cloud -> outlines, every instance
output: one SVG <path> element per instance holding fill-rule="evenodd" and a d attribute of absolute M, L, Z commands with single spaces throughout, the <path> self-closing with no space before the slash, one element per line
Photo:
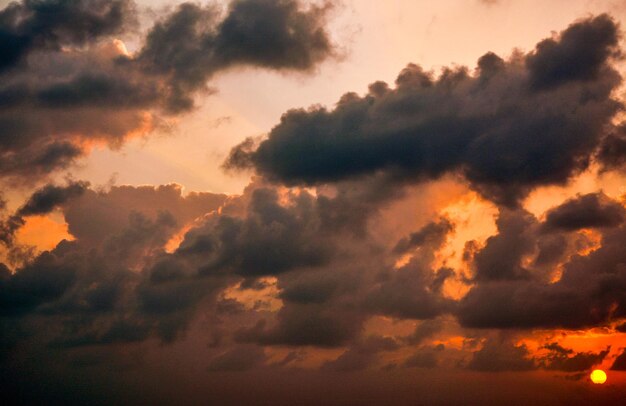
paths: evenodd
<path fill-rule="evenodd" d="M 554 209 L 547 212 L 546 217 L 545 228 L 549 230 L 552 229 L 571 231 L 586 228 L 591 228 L 612 227 L 619 226 L 624 220 L 626 216 L 626 209 L 620 204 L 612 200 L 602 193 L 593 193 L 574 198 Z"/>
<path fill-rule="evenodd" d="M 488 238 L 484 247 L 474 255 L 475 278 L 478 280 L 525 279 L 529 277 L 529 271 L 522 266 L 522 258 L 534 250 L 537 237 L 533 229 L 536 221 L 533 216 L 522 211 L 511 211 L 502 209 L 496 221 L 498 229 L 498 234 Z"/>
<path fill-rule="evenodd" d="M 241 329 L 236 334 L 236 340 L 243 342 L 253 342 L 266 345 L 307 346 L 325 347 L 329 348 L 342 346 L 347 344 L 359 334 L 365 317 L 357 311 L 350 311 L 334 308 L 328 305 L 306 305 L 292 304 L 281 309 L 276 316 L 277 322 L 274 326 L 266 327 L 266 323 L 261 322 L 249 329 Z"/>
<path fill-rule="evenodd" d="M 382 352 L 394 351 L 399 348 L 394 339 L 388 337 L 370 336 L 356 343 L 336 359 L 325 363 L 320 369 L 325 370 L 340 371 L 345 372 L 363 370 L 373 366 L 378 360 L 378 354 Z"/>
<path fill-rule="evenodd" d="M 17 215 L 23 216 L 47 214 L 57 207 L 65 203 L 70 199 L 79 197 L 86 191 L 89 186 L 89 182 L 80 181 L 74 182 L 70 181 L 67 186 L 47 185 L 39 189 L 32 194 L 25 204 L 23 204 L 17 212 Z"/>
<path fill-rule="evenodd" d="M 89 189 L 78 199 L 74 199 L 64 206 L 63 212 L 68 223 L 68 231 L 84 244 L 90 246 L 98 246 L 112 236 L 122 233 L 124 229 L 128 227 L 131 221 L 138 220 L 140 215 L 149 218 L 156 218 L 161 213 L 168 213 L 172 215 L 177 225 L 181 227 L 190 223 L 194 220 L 220 207 L 226 200 L 228 196 L 221 194 L 192 192 L 183 197 L 182 186 L 174 184 L 156 186 L 112 186 L 108 192 L 101 192 Z M 164 237 L 169 238 L 171 233 Z"/>
<path fill-rule="evenodd" d="M 228 168 L 252 168 L 271 179 L 290 185 L 315 185 L 377 173 L 387 174 L 390 182 L 403 183 L 438 178 L 447 173 L 462 173 L 477 191 L 497 202 L 513 206 L 533 188 L 543 185 L 563 184 L 573 175 L 586 168 L 599 143 L 607 134 L 614 116 L 621 108 L 621 103 L 610 95 L 622 81 L 610 62 L 617 51 L 618 25 L 606 14 L 573 23 L 557 39 L 540 42 L 534 51 L 526 55 L 515 53 L 507 62 L 490 52 L 480 58 L 474 75 L 465 68 L 445 68 L 438 77 L 411 63 L 397 77 L 394 89 L 382 82 L 372 83 L 367 95 L 345 94 L 332 110 L 322 107 L 289 110 L 259 145 L 247 141 L 234 148 L 224 165 Z"/>
<path fill-rule="evenodd" d="M 577 372 L 590 370 L 593 366 L 601 363 L 609 353 L 610 347 L 597 353 L 589 352 L 583 352 L 577 353 L 570 349 L 565 348 L 556 343 L 551 343 L 543 347 L 551 352 L 539 360 L 542 365 L 545 369 L 562 371 L 567 372 Z"/>
<path fill-rule="evenodd" d="M 91 190 L 85 182 L 71 182 L 65 187 L 48 185 L 36 191 L 16 213 L 20 216 L 47 213 L 56 208 L 64 213 L 69 229 L 76 236 L 76 241 L 62 241 L 53 250 L 42 253 L 13 272 L 3 276 L 0 282 L 0 300 L 3 304 L 3 317 L 13 317 L 32 337 L 56 348 L 70 348 L 140 341 L 155 335 L 165 341 L 171 341 L 184 331 L 200 300 L 212 295 L 228 283 L 225 279 L 196 281 L 197 268 L 181 259 L 166 254 L 163 247 L 180 229 L 192 223 L 194 219 L 218 208 L 225 200 L 226 196 L 207 193 L 193 193 L 183 197 L 179 185 L 167 185 L 159 187 L 112 187 L 109 192 Z M 40 337 L 36 328 L 52 324 L 59 318 L 72 321 L 72 328 L 62 329 L 46 337 Z M 35 321 L 35 328 L 29 325 Z"/>
<path fill-rule="evenodd" d="M 320 238 L 319 219 L 314 203 L 309 195 L 303 194 L 297 197 L 293 207 L 285 207 L 279 204 L 279 197 L 275 190 L 260 188 L 252 192 L 247 215 L 244 219 L 228 216 L 220 216 L 207 223 L 205 228 L 197 228 L 188 234 L 178 251 L 185 254 L 203 256 L 208 260 L 203 268 L 202 272 L 208 275 L 217 272 L 228 270 L 240 275 L 253 277 L 279 274 L 298 267 L 315 267 L 325 264 L 333 251 L 327 242 Z"/>
<path fill-rule="evenodd" d="M 261 347 L 250 345 L 245 345 L 237 347 L 217 356 L 210 361 L 208 368 L 209 371 L 214 372 L 238 372 L 247 370 L 262 364 L 266 359 L 264 351 Z"/>
<path fill-rule="evenodd" d="M 122 33 L 129 29 L 136 20 L 135 7 L 131 0 L 82 0 L 69 2 L 60 0 L 46 0 L 42 1 L 31 1 L 13 2 L 0 12 L 0 47 L 3 57 L 0 63 L 0 71 L 11 69 L 24 62 L 30 53 L 37 50 L 59 50 L 64 46 L 86 44 L 98 38 Z"/>
<path fill-rule="evenodd" d="M 622 371 L 626 371 L 626 350 L 625 350 L 620 354 L 618 355 L 613 364 L 611 367 L 611 370 Z"/>
<path fill-rule="evenodd" d="M 513 371 L 525 371 L 532 370 L 536 368 L 535 364 L 526 346 L 524 345 L 516 345 L 506 339 L 489 339 L 484 344 L 482 348 L 474 353 L 467 367 L 473 370 L 490 372 Z"/>
<path fill-rule="evenodd" d="M 297 0 L 236 0 L 231 3 L 225 17 L 220 20 L 219 9 L 212 5 L 204 7 L 191 3 L 183 3 L 170 15 L 156 24 L 147 36 L 146 42 L 137 59 L 145 71 L 165 77 L 167 90 L 166 108 L 172 112 L 186 111 L 193 106 L 193 91 L 206 89 L 206 81 L 217 72 L 234 66 L 248 66 L 278 70 L 308 71 L 334 53 L 334 47 L 325 28 L 326 16 L 332 4 L 328 2 L 322 6 L 311 5 L 307 11 Z"/>
<path fill-rule="evenodd" d="M 440 344 L 432 348 L 428 347 L 422 348 L 415 352 L 410 356 L 406 359 L 403 365 L 408 368 L 425 368 L 430 369 L 435 368 L 438 364 L 439 356 L 438 358 L 438 353 L 443 352 L 445 348 L 443 344 Z"/>
<path fill-rule="evenodd" d="M 447 235 L 453 231 L 453 225 L 446 219 L 442 219 L 438 222 L 432 222 L 423 227 L 422 229 L 399 241 L 394 250 L 397 253 L 404 253 L 411 249 L 427 244 L 433 244 L 437 246 L 441 245 Z"/>
<path fill-rule="evenodd" d="M 139 51 L 129 54 L 120 38 L 137 39 L 135 4 L 130 0 L 83 0 L 72 2 L 49 0 L 12 3 L 0 12 L 0 48 L 6 56 L 0 65 L 0 153 L 2 178 L 17 183 L 27 179 L 35 182 L 55 170 L 69 167 L 95 144 L 106 144 L 116 149 L 129 138 L 151 133 L 181 114 L 194 108 L 194 97 L 208 88 L 208 81 L 218 72 L 237 67 L 255 67 L 282 71 L 309 72 L 336 52 L 326 28 L 326 17 L 331 4 L 305 7 L 298 0 L 239 0 L 232 3 L 223 16 L 218 7 L 184 3 L 155 23 L 144 38 L 139 38 Z"/>
<path fill-rule="evenodd" d="M 624 127 L 622 126 L 614 133 L 610 134 L 605 138 L 600 146 L 597 156 L 598 161 L 602 164 L 604 170 L 619 169 L 624 170 L 626 167 L 626 136 L 624 133 Z"/>
<path fill-rule="evenodd" d="M 571 81 L 584 81 L 595 80 L 607 67 L 607 59 L 620 53 L 614 48 L 618 45 L 619 36 L 618 27 L 606 14 L 587 21 L 585 24 L 574 24 L 561 34 L 558 40 L 552 39 L 546 39 L 537 44 L 535 51 L 528 55 L 526 59 L 526 64 L 529 71 L 531 84 L 537 89 L 545 89 L 558 86 Z"/>
<path fill-rule="evenodd" d="M 433 319 L 431 320 L 425 320 L 419 323 L 416 327 L 413 333 L 406 337 L 405 338 L 409 344 L 421 344 L 425 340 L 433 336 L 441 331 L 444 327 L 444 322 L 440 319 Z"/>
<path fill-rule="evenodd" d="M 553 266 L 547 267 L 553 271 L 546 273 L 536 261 L 528 261 L 541 247 L 539 243 L 544 235 L 542 231 L 546 224 L 552 224 L 550 214 L 542 226 L 526 212 L 525 217 L 531 219 L 526 227 L 518 229 L 520 245 L 526 240 L 526 246 L 522 255 L 511 248 L 492 253 L 496 259 L 502 258 L 500 267 L 495 267 L 493 277 L 479 280 L 459 303 L 457 315 L 462 325 L 467 327 L 511 329 L 530 328 L 563 328 L 576 329 L 604 325 L 612 319 L 621 317 L 626 307 L 621 293 L 626 286 L 626 276 L 623 265 L 626 261 L 626 257 L 622 247 L 626 242 L 626 225 L 622 222 L 619 226 L 600 228 L 601 245 L 588 253 L 579 253 L 575 249 L 558 247 L 557 262 L 562 272 L 555 281 Z M 588 202 L 595 202 L 597 197 L 590 196 L 564 202 L 560 207 L 549 210 L 553 217 L 568 219 L 563 224 L 570 226 L 570 219 L 574 219 L 577 228 L 582 220 L 585 225 L 596 224 L 597 215 L 589 216 Z M 489 252 L 491 242 L 501 237 L 502 229 L 499 235 L 491 237 L 484 249 L 475 254 L 477 265 L 484 252 Z M 616 210 L 618 203 L 603 196 L 606 201 L 605 205 Z M 573 236 L 563 235 L 564 240 L 574 244 Z M 574 210 L 580 210 L 580 216 L 576 216 Z M 522 263 L 531 264 L 523 268 Z M 523 277 L 516 276 L 521 271 Z M 568 226 L 563 233 L 568 233 Z"/>
<path fill-rule="evenodd" d="M 56 208 L 66 203 L 70 200 L 80 196 L 86 191 L 89 186 L 89 182 L 79 181 L 69 181 L 66 186 L 60 186 L 48 184 L 35 191 L 21 207 L 10 217 L 0 224 L 0 241 L 8 246 L 12 246 L 15 232 L 25 224 L 24 217 L 35 215 L 42 215 L 50 213 Z"/>

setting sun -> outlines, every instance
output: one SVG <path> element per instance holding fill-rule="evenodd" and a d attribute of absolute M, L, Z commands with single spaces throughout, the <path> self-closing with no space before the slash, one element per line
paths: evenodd
<path fill-rule="evenodd" d="M 603 384 L 607 381 L 607 377 L 606 373 L 602 370 L 594 370 L 590 375 L 590 377 L 591 381 L 595 384 Z"/>

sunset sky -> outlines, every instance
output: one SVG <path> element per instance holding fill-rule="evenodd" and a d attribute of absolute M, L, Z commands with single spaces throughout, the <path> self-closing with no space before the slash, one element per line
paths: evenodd
<path fill-rule="evenodd" d="M 626 390 L 626 89 L 626 2 L 618 0 L 337 0 L 234 0 L 187 2 L 172 0 L 0 0 L 0 396 L 10 404 L 253 405 L 622 405 Z M 593 384 L 589 374 L 597 368 L 607 372 L 606 384 Z"/>

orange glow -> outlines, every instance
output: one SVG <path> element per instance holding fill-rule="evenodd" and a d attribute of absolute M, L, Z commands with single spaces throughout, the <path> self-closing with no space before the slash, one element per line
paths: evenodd
<path fill-rule="evenodd" d="M 167 241 L 164 248 L 167 253 L 171 253 L 175 252 L 183 241 L 186 234 L 192 227 L 192 224 L 191 224 L 184 227 Z"/>
<path fill-rule="evenodd" d="M 31 246 L 35 246 L 38 250 L 52 250 L 62 239 L 73 240 L 73 236 L 69 233 L 67 225 L 64 221 L 54 218 L 54 216 L 33 216 L 27 218 L 25 225 L 18 230 L 16 234 L 16 239 L 19 243 Z"/>
<path fill-rule="evenodd" d="M 458 300 L 465 296 L 470 288 L 459 276 L 459 272 L 471 273 L 463 259 L 466 242 L 474 241 L 479 245 L 483 245 L 487 238 L 497 233 L 495 222 L 497 214 L 497 208 L 492 204 L 482 199 L 474 192 L 468 192 L 459 199 L 441 210 L 441 214 L 447 218 L 455 225 L 455 229 L 437 255 L 435 269 L 442 266 L 448 266 L 457 270 L 457 278 L 451 278 L 445 281 L 443 291 L 445 296 L 452 299 Z"/>
<path fill-rule="evenodd" d="M 615 172 L 610 172 L 602 173 L 595 163 L 586 171 L 569 181 L 567 185 L 561 186 L 546 186 L 535 189 L 526 199 L 524 203 L 524 207 L 533 214 L 539 217 L 552 207 L 554 207 L 578 194 L 583 194 L 601 191 L 610 197 L 614 198 L 618 198 L 626 192 L 624 185 L 624 176 Z"/>
<path fill-rule="evenodd" d="M 249 309 L 267 310 L 272 312 L 276 312 L 283 306 L 283 302 L 278 297 L 279 291 L 277 285 L 278 280 L 274 277 L 268 277 L 260 280 L 259 282 L 265 284 L 264 289 L 241 289 L 241 282 L 224 290 L 223 296 L 228 299 L 233 299 L 241 303 Z"/>

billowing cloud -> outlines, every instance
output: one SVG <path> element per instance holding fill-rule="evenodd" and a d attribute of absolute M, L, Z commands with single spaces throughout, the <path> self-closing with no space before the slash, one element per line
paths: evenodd
<path fill-rule="evenodd" d="M 582 328 L 606 324 L 613 318 L 624 317 L 625 304 L 621 293 L 626 285 L 624 267 L 626 256 L 622 248 L 626 240 L 626 225 L 623 221 L 614 227 L 601 229 L 601 246 L 589 253 L 568 252 L 558 246 L 562 272 L 556 282 L 543 272 L 536 262 L 531 268 L 522 266 L 540 249 L 539 243 L 546 225 L 560 224 L 567 231 L 583 226 L 604 226 L 603 213 L 596 205 L 598 197 L 605 200 L 604 206 L 609 208 L 608 213 L 621 213 L 620 204 L 604 196 L 589 195 L 568 201 L 548 212 L 546 222 L 542 226 L 527 213 L 520 214 L 530 222 L 516 231 L 518 241 L 525 241 L 525 247 L 521 252 L 511 247 L 502 246 L 502 251 L 495 251 L 494 242 L 502 239 L 506 230 L 501 228 L 498 235 L 489 239 L 487 245 L 474 256 L 480 273 L 482 257 L 489 254 L 498 260 L 499 265 L 494 267 L 491 277 L 478 282 L 460 302 L 458 317 L 462 324 L 469 327 L 494 328 L 527 328 L 548 327 Z M 610 215 L 611 223 L 615 223 L 614 215 Z M 581 212 L 576 216 L 576 209 Z"/>
<path fill-rule="evenodd" d="M 130 54 L 118 38 L 135 36 L 136 5 L 130 0 L 83 0 L 75 2 L 47 0 L 12 3 L 0 12 L 0 48 L 5 56 L 0 67 L 0 158 L 0 171 L 4 179 L 38 179 L 57 169 L 66 168 L 87 152 L 94 143 L 119 147 L 129 137 L 149 134 L 170 117 L 194 108 L 194 97 L 208 86 L 207 82 L 217 73 L 233 67 L 255 67 L 284 71 L 309 71 L 336 52 L 326 28 L 326 16 L 331 4 L 305 7 L 297 0 L 268 1 L 264 0 L 240 0 L 232 2 L 224 15 L 218 6 L 201 6 L 194 3 L 183 3 L 149 29 L 137 52 Z"/>
<path fill-rule="evenodd" d="M 307 71 L 334 53 L 334 47 L 325 28 L 325 20 L 332 3 L 327 3 L 322 6 L 312 6 L 306 11 L 297 0 L 236 0 L 231 3 L 226 16 L 221 20 L 219 10 L 214 6 L 203 7 L 192 3 L 185 3 L 179 6 L 175 12 L 156 24 L 148 34 L 145 45 L 137 58 L 145 71 L 166 77 L 168 93 L 165 107 L 172 112 L 186 110 L 193 106 L 193 91 L 206 88 L 206 80 L 219 71 L 238 66 L 248 66 L 278 70 Z"/>
<path fill-rule="evenodd" d="M 289 184 L 317 184 L 382 172 L 387 174 L 393 183 L 437 178 L 449 172 L 461 172 L 478 191 L 497 202 L 514 205 L 533 188 L 541 185 L 562 184 L 575 174 L 586 168 L 600 141 L 605 138 L 614 116 L 621 108 L 621 103 L 611 96 L 622 80 L 610 61 L 617 52 L 618 26 L 607 14 L 574 23 L 560 34 L 559 38 L 541 41 L 528 55 L 516 53 L 507 62 L 491 52 L 480 58 L 474 74 L 466 68 L 445 68 L 438 77 L 416 65 L 410 64 L 397 77 L 394 89 L 382 82 L 373 83 L 364 97 L 350 92 L 343 96 L 333 110 L 319 107 L 289 110 L 258 147 L 248 141 L 233 149 L 225 165 L 230 168 L 253 168 L 272 179 Z"/>

